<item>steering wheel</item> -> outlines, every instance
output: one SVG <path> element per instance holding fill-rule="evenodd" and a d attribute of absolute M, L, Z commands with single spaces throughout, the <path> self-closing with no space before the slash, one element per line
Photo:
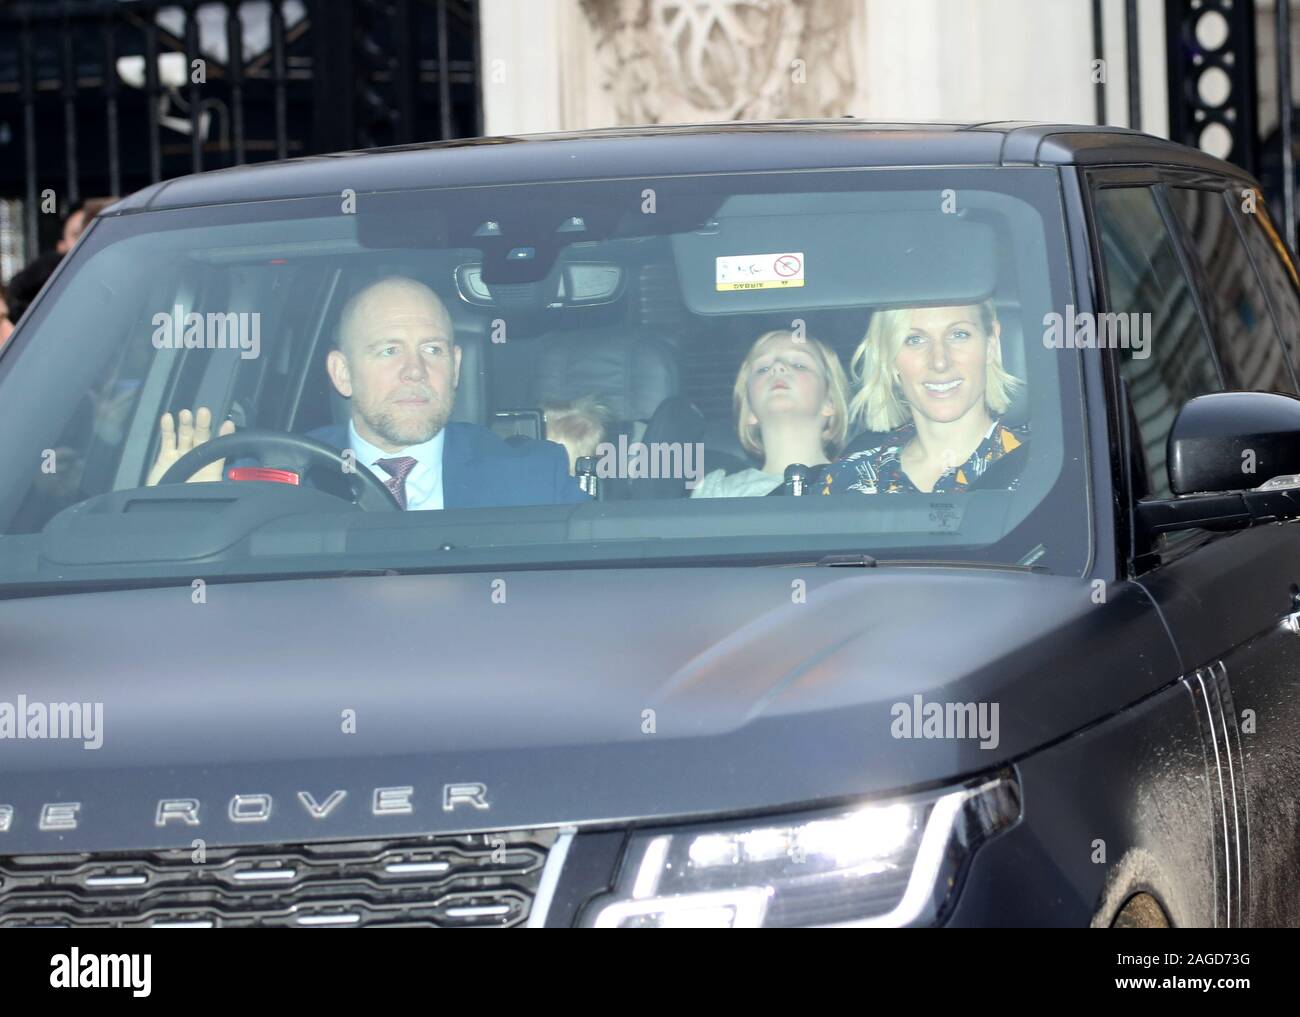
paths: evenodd
<path fill-rule="evenodd" d="M 396 499 L 384 483 L 365 466 L 328 445 L 303 435 L 265 430 L 250 429 L 211 439 L 194 448 L 172 464 L 159 480 L 159 485 L 183 483 L 198 470 L 221 459 L 251 458 L 260 466 L 290 470 L 302 478 L 312 466 L 332 469 L 344 477 L 352 494 L 352 503 L 366 511 L 402 511 Z"/>

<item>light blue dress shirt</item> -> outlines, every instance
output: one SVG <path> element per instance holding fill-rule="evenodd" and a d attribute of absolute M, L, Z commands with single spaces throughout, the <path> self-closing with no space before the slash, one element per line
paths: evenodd
<path fill-rule="evenodd" d="M 440 510 L 444 508 L 442 476 L 442 464 L 445 433 L 443 429 L 427 442 L 409 447 L 394 453 L 385 452 L 360 437 L 350 420 L 348 430 L 350 447 L 355 452 L 357 460 L 365 465 L 383 481 L 390 479 L 390 474 L 377 464 L 379 459 L 409 456 L 417 461 L 406 479 L 405 487 L 407 510 Z"/>

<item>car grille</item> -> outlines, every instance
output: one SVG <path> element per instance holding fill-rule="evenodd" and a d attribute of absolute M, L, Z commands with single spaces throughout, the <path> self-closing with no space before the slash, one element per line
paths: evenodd
<path fill-rule="evenodd" d="M 527 923 L 548 854 L 557 837 L 554 831 L 514 832 L 262 847 L 206 848 L 203 860 L 195 861 L 191 849 L 113 854 L 0 856 L 0 927 L 60 926 L 65 927 L 353 927 L 366 926 L 515 927 Z"/>

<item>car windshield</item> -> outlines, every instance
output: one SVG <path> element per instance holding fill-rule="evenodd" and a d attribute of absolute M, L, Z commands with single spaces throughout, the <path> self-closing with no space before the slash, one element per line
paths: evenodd
<path fill-rule="evenodd" d="M 132 212 L 100 219 L 65 264 L 0 357 L 0 581 L 10 594 L 130 584 L 398 571 L 824 562 L 842 556 L 1038 567 L 1075 576 L 1089 568 L 1089 525 L 1079 355 L 1039 341 L 1046 316 L 1072 303 L 1058 176 L 1050 169 L 939 168 L 745 173 L 421 189 Z M 169 467 L 192 443 L 196 414 L 213 437 L 232 430 L 239 443 L 190 482 Z"/>

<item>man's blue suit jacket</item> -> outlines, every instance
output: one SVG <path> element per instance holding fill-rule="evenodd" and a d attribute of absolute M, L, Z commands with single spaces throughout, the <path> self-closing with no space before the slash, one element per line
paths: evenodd
<path fill-rule="evenodd" d="M 449 422 L 444 429 L 442 476 L 444 507 L 448 509 L 578 503 L 591 500 L 568 471 L 568 457 L 563 447 L 550 441 L 529 440 L 516 445 L 509 444 L 488 428 L 469 423 Z M 348 448 L 348 428 L 334 423 L 310 432 L 306 435 L 341 450 Z"/>

